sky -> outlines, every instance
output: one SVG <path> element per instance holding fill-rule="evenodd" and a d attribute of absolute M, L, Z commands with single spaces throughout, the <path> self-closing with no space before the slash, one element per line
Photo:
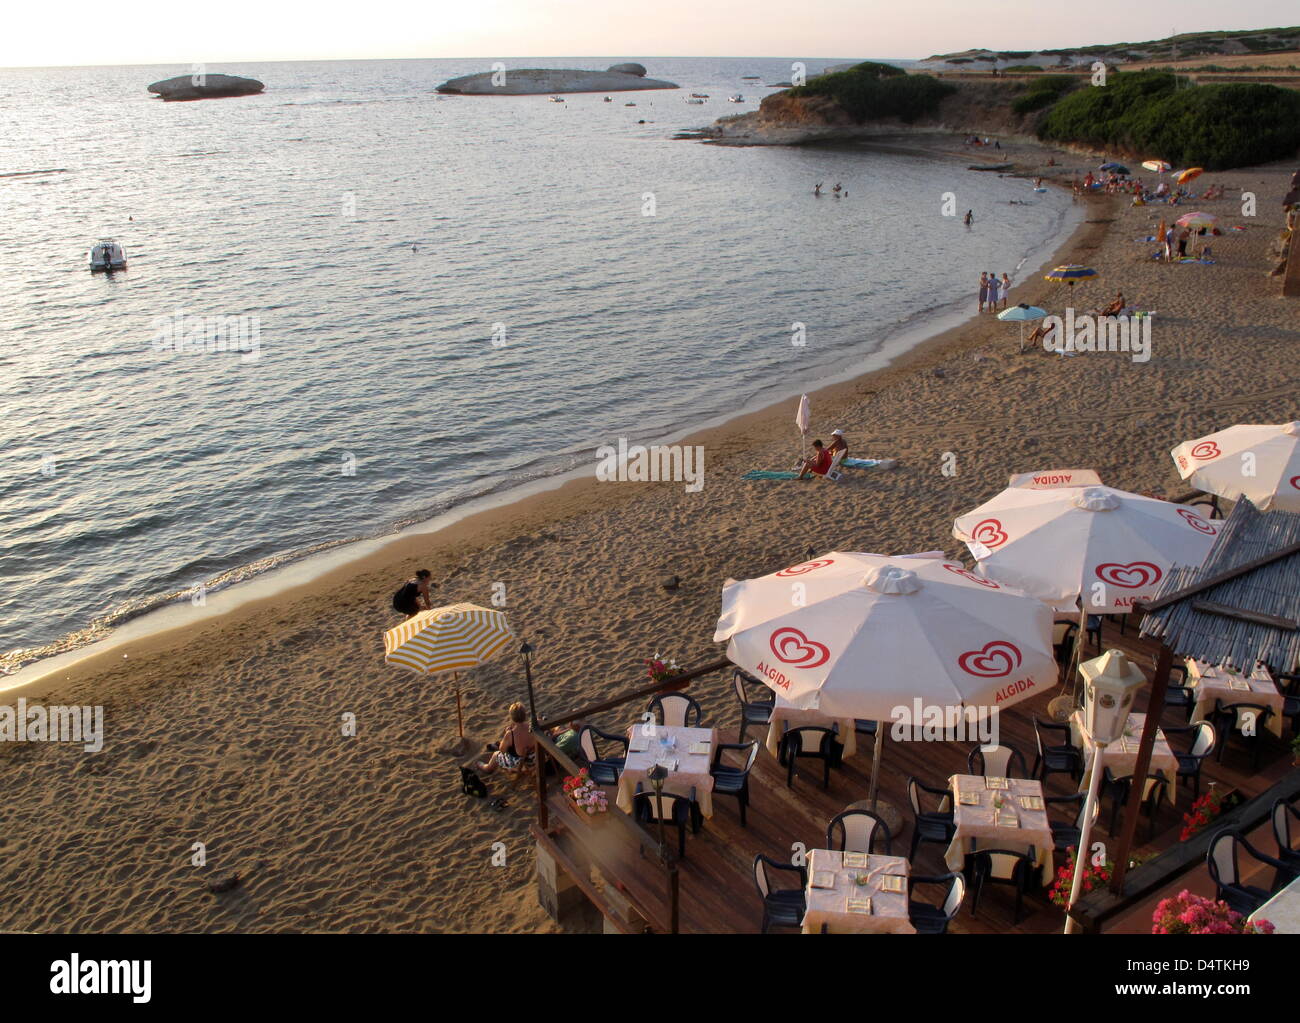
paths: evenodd
<path fill-rule="evenodd" d="M 469 57 L 493 59 L 552 56 L 682 56 L 879 57 L 914 58 L 971 48 L 1034 49 L 1162 38 L 1174 32 L 1275 27 L 1300 23 L 1295 0 L 1145 0 L 1137 4 L 1060 0 L 668 0 L 634 4 L 621 0 L 351 0 L 222 0 L 218 3 L 159 3 L 155 0 L 10 0 L 0 41 L 0 67 L 142 64 L 214 65 L 241 61 Z"/>

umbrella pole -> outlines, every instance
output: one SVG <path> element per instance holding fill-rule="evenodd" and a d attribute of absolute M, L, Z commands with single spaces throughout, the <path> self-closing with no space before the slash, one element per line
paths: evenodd
<path fill-rule="evenodd" d="M 458 672 L 454 672 L 453 675 L 456 692 L 457 715 L 458 721 L 458 732 L 459 738 L 464 739 L 463 723 L 462 702 Z"/>
<path fill-rule="evenodd" d="M 1081 892 L 1083 874 L 1090 857 L 1090 842 L 1093 822 L 1094 810 L 1099 794 L 1101 778 L 1105 769 L 1103 764 L 1106 746 L 1099 746 L 1094 753 L 1091 769 L 1090 782 L 1083 813 L 1083 821 L 1078 848 L 1075 849 L 1075 867 L 1069 899 L 1069 908 L 1073 907 Z M 1067 910 L 1064 934 L 1075 933 L 1078 925 L 1074 917 Z"/>
<path fill-rule="evenodd" d="M 1024 348 L 1024 323 L 1023 319 L 1020 323 L 1020 353 L 1023 354 Z"/>
<path fill-rule="evenodd" d="M 871 779 L 870 790 L 870 804 L 873 811 L 877 810 L 877 802 L 879 782 L 879 765 L 883 749 L 884 721 L 878 721 L 876 730 Z"/>

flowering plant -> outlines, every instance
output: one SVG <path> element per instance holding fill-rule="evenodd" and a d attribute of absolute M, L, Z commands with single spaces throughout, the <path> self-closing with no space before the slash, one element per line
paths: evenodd
<path fill-rule="evenodd" d="M 1057 869 L 1055 879 L 1048 893 L 1050 901 L 1061 908 L 1069 908 L 1075 867 L 1075 847 L 1068 847 L 1065 863 Z M 1086 865 L 1081 880 L 1080 897 L 1110 882 L 1113 864 L 1107 859 L 1102 865 L 1095 865 L 1091 861 Z"/>
<path fill-rule="evenodd" d="M 1184 825 L 1180 834 L 1180 841 L 1184 842 L 1211 824 L 1224 811 L 1223 798 L 1216 788 L 1212 788 L 1203 795 L 1194 801 L 1189 812 L 1183 815 Z"/>
<path fill-rule="evenodd" d="M 647 659 L 643 662 L 647 665 L 647 674 L 655 682 L 663 681 L 680 671 L 674 659 L 666 663 L 657 652 L 651 659 Z"/>
<path fill-rule="evenodd" d="M 566 795 L 573 800 L 576 807 L 590 815 L 607 812 L 608 808 L 607 794 L 590 778 L 587 768 L 581 768 L 577 776 L 569 776 L 564 779 L 563 788 Z"/>
<path fill-rule="evenodd" d="M 1250 922 L 1223 902 L 1214 900 L 1183 890 L 1176 896 L 1162 900 L 1154 910 L 1152 934 L 1248 934 L 1255 933 L 1272 934 L 1275 926 L 1265 920 Z"/>

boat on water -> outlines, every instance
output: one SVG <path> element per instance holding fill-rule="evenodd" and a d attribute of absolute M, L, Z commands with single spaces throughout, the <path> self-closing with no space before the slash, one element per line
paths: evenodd
<path fill-rule="evenodd" d="M 605 96 L 603 101 L 607 103 L 612 102 L 612 101 L 611 97 L 607 96 Z"/>
<path fill-rule="evenodd" d="M 624 107 L 635 107 L 637 104 L 633 102 L 626 102 Z"/>
<path fill-rule="evenodd" d="M 127 265 L 127 257 L 124 247 L 118 242 L 112 239 L 102 239 L 90 247 L 88 258 L 89 267 L 92 272 L 108 272 L 125 269 Z"/>
<path fill-rule="evenodd" d="M 748 75 L 744 76 L 740 76 L 742 80 L 749 80 L 756 81 L 760 80 L 760 76 L 754 75 Z"/>
<path fill-rule="evenodd" d="M 728 102 L 737 103 L 741 103 L 746 102 L 742 94 L 738 93 L 728 97 Z"/>
<path fill-rule="evenodd" d="M 705 102 L 705 100 L 701 98 L 688 97 L 685 101 L 686 103 L 694 105 L 703 105 Z"/>
<path fill-rule="evenodd" d="M 549 99 L 550 102 L 555 103 L 562 103 L 566 101 L 562 97 L 553 95 Z"/>
<path fill-rule="evenodd" d="M 691 98 L 705 99 L 709 98 L 709 94 L 691 93 Z"/>

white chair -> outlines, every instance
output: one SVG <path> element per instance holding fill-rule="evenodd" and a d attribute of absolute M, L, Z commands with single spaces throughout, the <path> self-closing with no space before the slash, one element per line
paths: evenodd
<path fill-rule="evenodd" d="M 992 777 L 1015 777 L 1026 778 L 1027 774 L 1023 755 L 1013 747 L 1005 745 L 980 746 L 972 750 L 968 756 L 968 769 L 971 774 Z M 1020 773 L 1014 775 L 1013 768 Z"/>

